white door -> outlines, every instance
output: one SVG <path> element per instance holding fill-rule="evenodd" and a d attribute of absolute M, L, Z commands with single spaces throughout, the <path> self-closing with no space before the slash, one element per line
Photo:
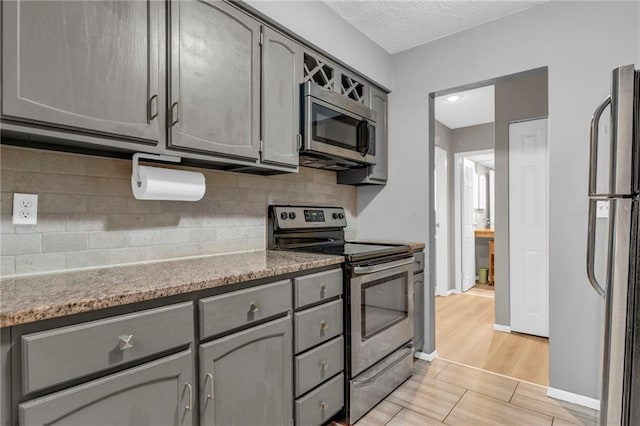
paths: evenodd
<path fill-rule="evenodd" d="M 448 240 L 448 190 L 447 167 L 447 152 L 441 148 L 435 146 L 435 203 L 436 225 L 435 233 L 436 241 L 436 283 L 435 290 L 436 294 L 446 295 L 449 287 L 448 254 L 449 249 Z"/>
<path fill-rule="evenodd" d="M 462 230 L 461 240 L 462 252 L 462 291 L 465 292 L 475 285 L 476 270 L 475 265 L 475 227 L 474 196 L 475 163 L 463 157 L 462 164 L 461 218 L 462 220 L 461 226 Z"/>
<path fill-rule="evenodd" d="M 549 333 L 548 297 L 549 291 L 548 262 L 548 161 L 547 157 L 548 141 L 548 119 L 540 119 L 509 124 L 509 263 L 511 327 L 513 331 L 547 337 Z"/>

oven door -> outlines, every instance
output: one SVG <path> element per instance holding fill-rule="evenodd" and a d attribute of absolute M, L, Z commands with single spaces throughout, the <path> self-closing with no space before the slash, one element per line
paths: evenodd
<path fill-rule="evenodd" d="M 413 339 L 413 257 L 410 257 L 370 266 L 353 266 L 351 270 L 350 291 L 350 308 L 351 379 L 356 376 L 409 341 Z"/>
<path fill-rule="evenodd" d="M 334 157 L 344 158 L 364 165 L 375 164 L 375 124 L 353 113 L 312 96 L 305 96 L 305 109 L 304 150 Z"/>

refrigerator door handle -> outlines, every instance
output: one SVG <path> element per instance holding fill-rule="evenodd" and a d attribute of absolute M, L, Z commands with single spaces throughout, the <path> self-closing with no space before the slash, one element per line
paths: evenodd
<path fill-rule="evenodd" d="M 605 298 L 605 290 L 598 282 L 595 275 L 595 250 L 596 228 L 596 220 L 597 202 L 603 200 L 594 199 L 590 199 L 589 202 L 588 225 L 587 238 L 587 275 L 590 283 L 593 288 L 601 297 Z"/>
<path fill-rule="evenodd" d="M 609 95 L 596 109 L 591 120 L 590 131 L 590 150 L 589 173 L 589 196 L 593 196 L 597 195 L 597 172 L 598 150 L 598 143 L 599 121 L 606 108 L 611 105 L 612 99 Z"/>

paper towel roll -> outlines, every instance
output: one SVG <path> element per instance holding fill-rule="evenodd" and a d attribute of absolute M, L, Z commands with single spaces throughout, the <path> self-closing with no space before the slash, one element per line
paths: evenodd
<path fill-rule="evenodd" d="M 146 200 L 198 201 L 204 196 L 206 187 L 205 184 L 205 178 L 202 173 L 145 166 L 138 166 L 139 182 L 136 181 L 135 173 L 132 175 L 131 182 L 133 194 L 136 199 Z"/>

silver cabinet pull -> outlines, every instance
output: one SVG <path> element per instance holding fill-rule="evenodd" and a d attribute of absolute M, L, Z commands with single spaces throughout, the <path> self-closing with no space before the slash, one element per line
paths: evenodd
<path fill-rule="evenodd" d="M 159 95 L 155 94 L 150 98 L 149 103 L 149 122 L 151 121 L 158 116 L 158 96 Z"/>
<path fill-rule="evenodd" d="M 297 148 L 298 152 L 302 150 L 302 136 L 301 134 L 297 134 L 296 137 Z"/>
<path fill-rule="evenodd" d="M 324 320 L 320 322 L 320 326 L 321 330 L 323 330 L 324 331 L 328 329 L 328 322 L 325 320 Z"/>
<path fill-rule="evenodd" d="M 191 384 L 187 383 L 185 383 L 185 387 L 187 388 L 188 392 L 188 403 L 185 407 L 185 409 L 189 411 L 192 410 L 193 402 L 193 389 Z"/>
<path fill-rule="evenodd" d="M 325 297 L 325 295 L 327 288 L 325 284 L 323 282 L 320 286 L 320 289 L 321 297 Z"/>
<path fill-rule="evenodd" d="M 323 411 L 327 411 L 329 407 L 329 405 L 326 401 L 322 401 L 324 402 L 321 402 L 320 406 L 322 410 Z"/>
<path fill-rule="evenodd" d="M 178 103 L 177 101 L 172 104 L 170 109 L 171 117 L 171 126 L 172 126 L 176 125 L 179 121 L 179 116 Z"/>
<path fill-rule="evenodd" d="M 214 381 L 213 374 L 211 373 L 206 373 L 205 378 L 205 384 L 208 378 L 210 381 L 210 391 L 208 395 L 207 393 L 207 399 L 209 399 L 213 400 L 214 396 Z"/>
<path fill-rule="evenodd" d="M 119 342 L 119 349 L 122 351 L 133 347 L 134 343 L 133 338 L 133 334 L 128 334 L 130 335 L 122 335 L 118 336 Z"/>
<path fill-rule="evenodd" d="M 255 302 L 251 302 L 250 305 L 249 310 L 251 313 L 255 313 L 259 311 L 259 303 Z"/>
<path fill-rule="evenodd" d="M 327 370 L 329 366 L 328 362 L 324 361 L 321 361 L 320 366 L 321 366 L 321 370 Z"/>

